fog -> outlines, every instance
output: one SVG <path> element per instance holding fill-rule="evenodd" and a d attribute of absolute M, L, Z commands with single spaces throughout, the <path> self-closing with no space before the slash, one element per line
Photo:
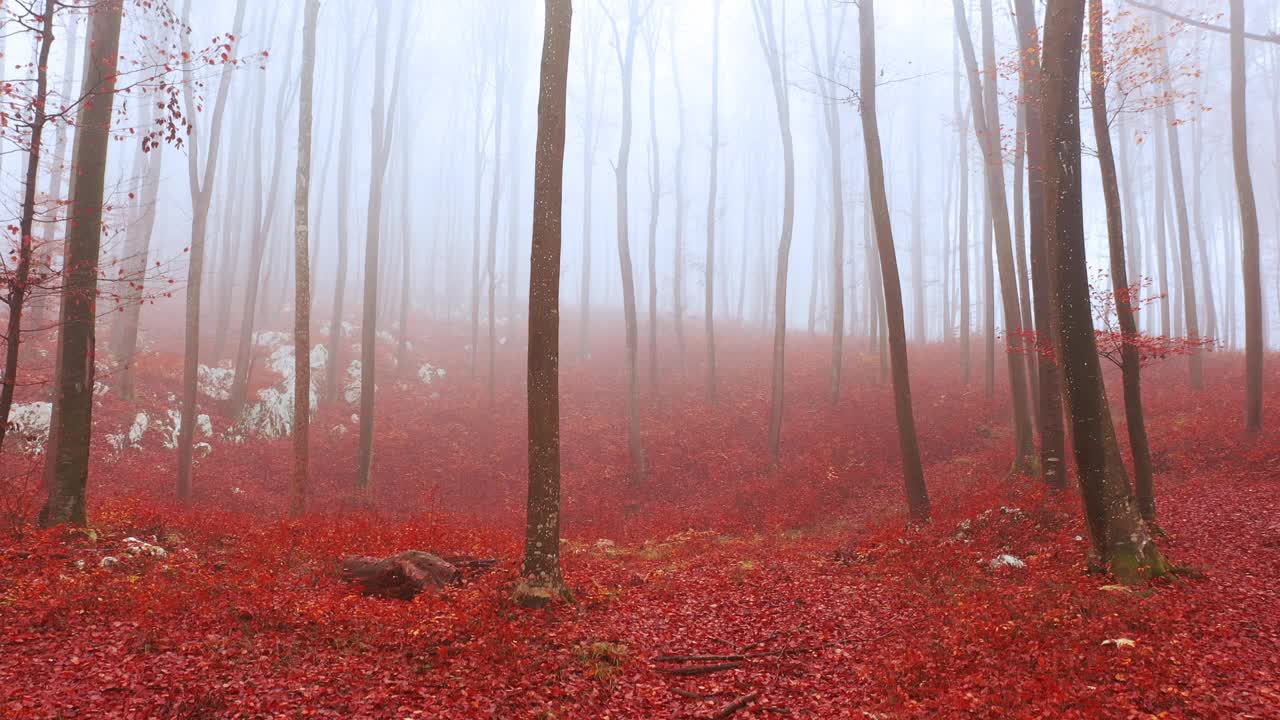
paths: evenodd
<path fill-rule="evenodd" d="M 409 265 L 414 308 L 433 317 L 461 319 L 469 314 L 473 249 L 496 221 L 498 309 L 502 317 L 521 315 L 526 286 L 542 3 L 501 1 L 397 3 L 388 65 L 375 69 L 373 4 L 330 1 L 321 10 L 317 50 L 312 240 L 318 317 L 335 289 L 339 196 L 348 195 L 349 302 L 358 294 L 369 179 L 370 103 L 375 72 L 392 81 L 396 63 L 403 62 L 383 208 L 385 266 Z M 947 3 L 906 0 L 878 8 L 881 121 L 908 319 L 914 316 L 916 282 L 924 285 L 926 340 L 939 341 L 957 334 L 959 309 L 943 319 L 943 291 L 957 294 L 954 244 L 957 143 L 969 141 L 970 264 L 975 290 L 981 287 L 982 170 L 971 127 L 958 129 L 955 107 L 968 107 L 967 87 L 957 77 L 954 22 Z M 684 205 L 684 308 L 691 322 L 702 314 L 709 157 L 712 1 L 655 4 L 636 40 L 629 224 L 638 298 L 656 282 L 663 323 L 673 310 L 675 211 Z M 250 230 L 253 188 L 280 184 L 265 246 L 263 324 L 279 325 L 290 278 L 292 169 L 295 161 L 301 1 L 251 5 L 234 54 L 243 60 L 233 74 L 211 213 L 206 313 L 243 292 L 245 253 L 236 242 Z M 830 323 L 830 153 L 821 116 L 825 104 L 836 103 L 842 133 L 849 331 L 865 327 L 866 259 L 862 154 L 855 97 L 856 7 L 833 10 L 829 37 L 821 2 L 785 3 L 785 56 L 796 158 L 796 222 L 788 282 L 788 326 L 818 332 Z M 769 328 L 770 296 L 782 208 L 781 148 L 769 77 L 748 2 L 727 1 L 722 10 L 721 169 L 717 201 L 721 315 L 752 327 Z M 591 305 L 621 307 L 613 189 L 623 93 L 609 15 L 615 15 L 626 44 L 626 3 L 579 2 L 575 9 L 565 170 L 563 287 L 568 336 L 589 274 Z M 1242 343 L 1241 286 L 1232 270 L 1239 257 L 1231 176 L 1225 35 L 1175 25 L 1170 39 L 1176 112 L 1198 250 L 1194 263 L 1214 296 L 1216 337 L 1231 348 Z M 1158 110 L 1117 112 L 1113 132 L 1129 163 L 1127 183 L 1141 276 L 1159 279 L 1160 273 L 1141 246 L 1153 237 Z M 1251 150 L 1259 198 L 1277 197 L 1275 44 L 1249 43 Z M 151 255 L 183 283 L 183 251 L 190 243 L 191 199 L 184 148 L 165 148 Z M 1101 270 L 1106 268 L 1105 219 L 1096 163 L 1085 162 L 1089 260 Z M 234 2 L 196 2 L 191 19 L 193 45 L 231 30 Z M 1265 305 L 1277 307 L 1280 275 L 1275 239 L 1279 215 L 1262 205 Z M 110 153 L 115 202 L 137 188 L 135 138 L 123 134 Z M 1017 47 L 1010 9 L 995 8 L 996 54 L 1007 66 Z M 805 13 L 812 14 L 818 43 L 837 42 L 835 78 L 813 62 Z M 1001 79 L 1001 122 L 1009 137 L 1015 124 L 1016 78 L 1007 73 Z M 6 213 L 17 218 L 21 181 L 19 162 L 4 166 Z M 1250 22 L 1262 32 L 1274 24 L 1274 7 L 1250 2 Z M 1115 6 L 1117 28 L 1153 23 L 1145 13 Z M 656 277 L 647 272 L 647 228 L 656 211 Z M 1178 10 L 1209 18 L 1223 10 L 1212 3 L 1180 2 Z M 145 30 L 146 18 L 129 17 L 122 46 Z M 215 72 L 204 67 L 200 94 L 211 104 Z M 6 56 L 21 73 L 27 55 L 10 41 Z M 593 173 L 590 217 L 584 220 L 587 164 Z M 62 49 L 55 45 L 51 84 L 59 85 Z M 131 99 L 129 120 L 141 123 L 142 98 Z M 493 137 L 495 107 L 502 113 L 502 138 Z M 981 327 L 981 295 L 975 291 L 974 327 Z M 1277 313 L 1269 312 L 1267 337 L 1274 341 Z M 193 119 L 198 128 L 208 127 L 208 108 Z M 400 280 L 392 273 L 381 283 L 388 293 Z M 657 166 L 658 206 L 650 197 Z M 1012 137 L 1005 175 L 1011 185 Z M 911 255 L 917 232 L 923 252 Z"/>

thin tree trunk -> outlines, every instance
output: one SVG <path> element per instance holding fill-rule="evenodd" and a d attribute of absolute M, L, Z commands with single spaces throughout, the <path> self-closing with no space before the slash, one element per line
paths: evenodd
<path fill-rule="evenodd" d="M 717 392 L 716 385 L 716 353 L 714 311 L 715 249 L 716 229 L 716 210 L 718 189 L 719 137 L 719 77 L 721 0 L 713 0 L 714 7 L 712 53 L 710 158 L 708 203 L 706 220 L 707 230 L 705 262 L 705 296 L 704 301 L 706 356 L 706 391 L 709 400 L 715 401 Z"/>
<path fill-rule="evenodd" d="M 33 238 L 37 183 L 46 117 L 49 53 L 54 40 L 54 19 L 58 3 L 48 2 L 43 14 L 36 68 L 36 89 L 33 103 L 34 115 L 30 128 L 31 132 L 24 183 L 23 199 L 19 224 L 19 244 L 17 261 L 6 298 L 9 314 L 5 335 L 5 357 L 3 375 L 0 379 L 0 450 L 3 445 L 14 397 L 22 329 L 22 318 L 27 296 L 33 255 Z M 94 261 L 95 273 L 97 261 L 96 255 Z"/>
<path fill-rule="evenodd" d="M 197 406 L 197 385 L 200 339 L 200 315 L 205 243 L 210 201 L 219 155 L 221 128 L 230 86 L 232 65 L 226 62 L 221 71 L 209 131 L 209 144 L 203 170 L 199 169 L 199 127 L 192 121 L 188 138 L 188 175 L 192 206 L 191 240 L 186 299 L 182 403 L 178 447 L 177 495 L 180 500 L 189 500 L 192 493 L 192 465 Z M 194 120 L 196 115 L 192 71 L 189 65 L 184 74 L 184 89 L 186 116 Z M 231 36 L 239 40 L 243 24 L 246 0 L 238 0 Z M 183 13 L 184 25 L 189 26 L 191 0 L 186 0 Z M 184 52 L 190 54 L 190 35 L 183 32 Z"/>
<path fill-rule="evenodd" d="M 860 46 L 860 105 L 872 209 L 887 311 L 889 342 L 900 450 L 902 454 L 904 478 L 909 514 L 913 521 L 921 522 L 929 520 L 930 507 L 915 430 L 910 385 L 905 326 L 899 277 L 893 240 L 876 111 L 876 61 L 874 0 L 861 0 L 859 7 Z"/>
<path fill-rule="evenodd" d="M 559 340 L 559 304 L 562 186 L 571 23 L 571 0 L 546 0 L 545 30 L 539 98 L 528 322 L 528 455 L 529 477 L 525 547 L 520 584 L 516 591 L 517 601 L 526 606 L 543 606 L 552 599 L 565 593 L 559 561 L 560 527 Z"/>
<path fill-rule="evenodd" d="M 105 179 L 116 85 L 118 48 L 123 8 L 122 0 L 111 0 L 99 4 L 89 20 L 82 88 L 91 100 L 80 104 L 77 112 L 72 185 L 66 234 L 63 283 L 52 416 L 45 469 L 48 496 L 38 518 L 43 528 L 65 523 L 82 526 L 87 524 L 86 500 L 92 420 L 95 352 L 96 301 Z M 27 191 L 33 192 L 35 177 L 29 168 Z M 42 46 L 42 67 L 47 63 L 47 46 Z M 52 28 L 46 28 L 51 43 Z"/>
<path fill-rule="evenodd" d="M 968 68 L 971 101 L 976 132 L 983 148 L 988 190 L 995 233 L 995 241 L 1000 270 L 1006 341 L 1006 357 L 1008 365 L 1014 429 L 1014 459 L 1011 471 L 1017 473 L 1034 470 L 1036 464 L 1030 417 L 1028 412 L 1025 362 L 1020 351 L 1021 345 L 1018 296 L 1003 175 L 1003 165 L 999 143 L 998 119 L 988 119 L 983 101 L 976 60 L 961 0 L 954 0 L 954 11 L 962 48 Z"/>
<path fill-rule="evenodd" d="M 1029 155 L 1028 176 L 1029 224 L 1031 245 L 1030 255 L 1033 289 L 1034 320 L 1038 338 L 1051 339 L 1053 335 L 1052 321 L 1051 270 L 1048 257 L 1044 165 L 1046 155 L 1041 102 L 1041 52 L 1035 19 L 1033 0 L 1015 0 L 1016 16 L 1022 62 L 1020 70 L 1026 117 L 1027 147 Z M 1063 465 L 1066 451 L 1059 367 L 1054 363 L 1041 359 L 1035 366 L 1038 373 L 1039 387 L 1037 410 L 1040 436 L 1040 461 L 1044 481 L 1053 489 L 1064 489 L 1066 481 Z"/>
<path fill-rule="evenodd" d="M 507 77 L 506 22 L 500 22 L 495 37 L 497 60 L 494 64 L 494 128 L 493 132 L 494 144 L 493 179 L 490 196 L 488 237 L 486 247 L 487 291 L 488 369 L 486 385 L 489 409 L 494 410 L 496 406 L 496 358 L 497 346 L 496 323 L 496 262 L 499 213 L 503 175 L 502 152 L 504 111 Z"/>
<path fill-rule="evenodd" d="M 309 263 L 309 199 L 311 175 L 312 110 L 316 46 L 316 31 L 320 0 L 307 0 L 304 13 L 302 69 L 299 110 L 297 169 L 295 189 L 295 220 L 294 373 L 293 443 L 294 459 L 290 498 L 290 514 L 296 517 L 304 512 L 308 481 L 311 372 L 310 361 L 310 311 L 311 305 Z"/>
<path fill-rule="evenodd" d="M 960 325 L 959 330 L 962 359 L 963 384 L 968 385 L 971 379 L 971 302 L 969 256 L 970 247 L 969 230 L 969 209 L 971 200 L 969 186 L 969 142 L 966 128 L 969 123 L 968 110 L 962 117 L 961 106 L 964 101 L 959 86 L 960 79 L 963 71 L 959 55 L 959 42 L 958 36 L 954 44 L 955 84 L 955 120 L 957 124 L 957 140 L 960 156 L 959 162 L 960 172 L 958 198 L 959 216 L 957 222 L 958 239 L 957 243 L 959 286 L 959 307 Z"/>
<path fill-rule="evenodd" d="M 684 223 L 686 211 L 686 200 L 684 192 L 684 161 L 686 145 L 685 110 L 683 90 L 680 80 L 680 65 L 676 51 L 676 35 L 673 13 L 670 27 L 671 41 L 671 66 L 677 101 L 677 120 L 679 135 L 676 153 L 674 180 L 675 188 L 675 212 L 673 266 L 673 321 L 680 369 L 684 371 L 688 362 L 684 329 L 685 295 L 684 285 L 685 253 Z"/>
<path fill-rule="evenodd" d="M 658 386 L 658 288 L 657 265 L 657 233 L 660 214 L 661 192 L 661 170 L 656 108 L 656 57 L 658 41 L 658 30 L 651 27 L 646 33 L 646 46 L 649 63 L 649 82 L 648 86 L 649 104 L 650 156 L 649 169 L 650 199 L 648 237 L 648 355 L 649 385 L 652 392 L 656 393 Z"/>
<path fill-rule="evenodd" d="M 1261 431 L 1263 414 L 1263 317 L 1260 266 L 1260 249 L 1258 217 L 1248 153 L 1246 74 L 1246 61 L 1244 47 L 1244 0 L 1231 0 L 1230 38 L 1233 164 L 1240 210 L 1242 246 L 1241 261 L 1243 270 L 1245 303 L 1246 407 L 1246 429 L 1252 432 Z"/>
<path fill-rule="evenodd" d="M 1110 267 L 1117 318 L 1123 339 L 1121 358 L 1126 424 L 1134 462 L 1135 493 L 1139 512 L 1145 521 L 1154 522 L 1156 515 L 1151 454 L 1142 405 L 1139 352 L 1137 345 L 1137 330 L 1131 300 L 1126 265 L 1125 245 L 1120 193 L 1109 127 L 1106 92 L 1106 58 L 1103 43 L 1104 25 L 1102 0 L 1089 0 L 1089 45 L 1092 115 L 1105 200 L 1110 256 Z"/>

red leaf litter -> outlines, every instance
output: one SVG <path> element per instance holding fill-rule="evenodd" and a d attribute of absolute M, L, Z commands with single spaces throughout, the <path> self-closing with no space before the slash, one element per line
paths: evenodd
<path fill-rule="evenodd" d="M 768 358 L 757 337 L 731 337 L 723 343 L 720 402 L 703 400 L 700 356 L 690 355 L 686 372 L 669 356 L 661 387 L 644 399 L 644 438 L 653 474 L 644 487 L 629 482 L 623 411 L 621 339 L 597 338 L 595 359 L 563 363 L 564 571 L 575 600 L 540 611 L 521 611 L 511 601 L 521 553 L 524 489 L 523 350 L 500 353 L 499 410 L 489 411 L 483 380 L 470 380 L 462 334 L 435 329 L 420 358 L 450 372 L 429 388 L 386 367 L 380 377 L 376 469 L 371 493 L 353 491 L 356 433 L 328 432 L 352 413 L 339 401 L 316 419 L 309 515 L 286 521 L 289 440 L 216 442 L 197 468 L 195 501 L 186 507 L 173 501 L 174 453 L 151 438 L 137 451 L 114 453 L 103 437 L 128 425 L 137 409 L 107 392 L 97 410 L 90 492 L 92 531 L 31 529 L 13 453 L 4 454 L 8 518 L 0 559 L 0 716 L 18 719 L 405 718 L 1280 718 L 1280 444 L 1274 429 L 1252 439 L 1241 432 L 1243 361 L 1233 354 L 1210 355 L 1203 393 L 1187 391 L 1181 361 L 1154 365 L 1143 378 L 1156 460 L 1162 548 L 1188 574 L 1130 589 L 1087 573 L 1078 498 L 1049 496 L 1033 478 L 1008 478 L 1007 398 L 990 402 L 960 381 L 954 348 L 913 349 L 915 404 L 935 517 L 925 527 L 906 529 L 890 389 L 879 381 L 878 357 L 851 340 L 844 393 L 835 407 L 826 399 L 827 340 L 804 337 L 791 341 L 782 467 L 769 471 L 764 446 Z M 495 568 L 407 602 L 363 597 L 340 579 L 342 557 L 384 556 L 410 549 L 499 560 Z M 164 351 L 142 358 L 139 404 L 162 416 L 177 385 L 180 356 Z M 1280 358 L 1268 359 L 1267 406 L 1280 407 Z M 206 399 L 216 428 L 230 422 Z"/>

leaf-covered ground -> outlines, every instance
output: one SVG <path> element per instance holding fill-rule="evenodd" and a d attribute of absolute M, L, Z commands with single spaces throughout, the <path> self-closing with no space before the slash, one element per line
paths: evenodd
<path fill-rule="evenodd" d="M 357 440 L 349 406 L 327 406 L 316 419 L 312 512 L 298 523 L 283 519 L 289 462 L 288 440 L 232 443 L 217 436 L 228 422 L 211 400 L 212 452 L 197 467 L 196 500 L 187 507 L 172 501 L 173 455 L 155 436 L 118 453 L 102 437 L 126 429 L 137 410 L 108 392 L 100 399 L 91 483 L 92 531 L 3 529 L 0 553 L 0 716 L 18 718 L 714 718 L 740 705 L 733 718 L 1041 717 L 1046 718 L 1280 717 L 1280 443 L 1273 429 L 1254 441 L 1240 433 L 1242 364 L 1236 356 L 1214 357 L 1203 393 L 1186 391 L 1184 367 L 1175 360 L 1147 372 L 1147 403 L 1157 462 L 1162 545 L 1175 561 L 1204 575 L 1128 590 L 1086 573 L 1078 498 L 1049 496 L 1030 478 L 1008 478 L 1007 404 L 963 383 L 951 350 L 915 349 L 915 399 L 935 519 L 923 528 L 905 529 L 890 393 L 863 341 L 853 341 L 845 391 L 835 408 L 827 401 L 826 341 L 792 340 L 782 467 L 770 472 L 764 454 L 768 358 L 753 337 L 727 340 L 719 403 L 706 403 L 695 357 L 686 376 L 671 357 L 658 392 L 645 389 L 644 434 L 653 476 L 641 487 L 629 480 L 622 409 L 623 367 L 616 352 L 564 363 L 564 569 L 576 602 L 535 613 L 510 603 L 522 541 L 524 429 L 522 384 L 501 381 L 493 411 L 462 350 L 414 355 L 449 372 L 430 386 L 387 369 L 381 377 L 375 479 L 368 494 L 351 490 Z M 408 548 L 498 558 L 499 567 L 445 593 L 399 602 L 354 596 L 338 577 L 337 564 L 347 554 L 386 554 Z M 147 356 L 139 373 L 140 405 L 163 415 L 181 360 L 164 353 Z M 6 515 L 30 512 L 11 470 Z M 1271 360 L 1268 406 L 1280 407 L 1280 374 Z M 519 377 L 519 352 L 499 356 L 505 377 Z M 436 337 L 423 346 L 462 347 L 462 338 Z M 717 656 L 676 662 L 662 656 Z"/>

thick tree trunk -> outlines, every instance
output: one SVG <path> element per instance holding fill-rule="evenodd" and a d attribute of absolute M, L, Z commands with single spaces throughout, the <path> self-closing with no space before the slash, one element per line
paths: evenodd
<path fill-rule="evenodd" d="M 1040 45 L 1032 0 L 1015 0 L 1016 17 L 1023 64 L 1020 68 L 1023 98 L 1025 103 L 1028 158 L 1028 187 L 1031 273 L 1032 271 L 1034 320 L 1038 338 L 1052 339 L 1052 305 L 1045 211 L 1044 165 L 1045 145 L 1042 132 L 1040 56 Z M 1040 361 L 1035 364 L 1038 375 L 1037 413 L 1040 436 L 1040 460 L 1044 481 L 1052 488 L 1063 489 L 1066 481 L 1063 465 L 1066 451 L 1059 369 L 1054 362 Z"/>
<path fill-rule="evenodd" d="M 926 521 L 930 513 L 930 505 L 924 478 L 914 423 L 900 282 L 893 240 L 876 111 L 876 57 L 874 17 L 874 0 L 862 0 L 859 7 L 860 49 L 860 104 L 871 204 L 887 309 L 888 330 L 896 413 L 908 508 L 911 519 L 918 522 Z"/>
<path fill-rule="evenodd" d="M 559 556 L 560 445 L 559 426 L 559 304 L 562 186 L 571 23 L 571 0 L 546 0 L 545 29 L 539 97 L 528 323 L 528 448 L 529 480 L 525 545 L 520 584 L 516 591 L 516 601 L 527 606 L 541 606 L 566 592 L 561 575 Z"/>
<path fill-rule="evenodd" d="M 48 498 L 38 517 L 42 528 L 64 523 L 86 525 L 86 495 L 92 422 L 95 350 L 96 300 L 105 179 L 116 85 L 118 48 L 123 8 L 122 0 L 110 0 L 99 4 L 90 18 L 82 88 L 91 100 L 80 104 L 77 113 L 73 171 L 67 227 L 53 407 L 45 469 Z M 33 192 L 35 176 L 29 169 L 27 190 Z M 42 46 L 42 60 L 47 61 L 47 46 Z"/>
<path fill-rule="evenodd" d="M 1084 234 L 1081 169 L 1079 79 L 1085 0 L 1049 0 L 1046 18 L 1043 69 L 1043 130 L 1046 143 L 1045 192 L 1054 311 L 1053 321 L 1058 362 L 1062 369 L 1066 401 L 1073 432 L 1073 449 L 1093 550 L 1097 560 L 1123 581 L 1130 582 L 1167 572 L 1167 565 L 1133 503 L 1110 414 L 1094 335 Z"/>
<path fill-rule="evenodd" d="M 1143 413 L 1136 323 L 1130 297 L 1120 193 L 1109 126 L 1106 92 L 1106 58 L 1103 44 L 1104 26 L 1102 0 L 1089 0 L 1089 46 L 1092 113 L 1105 202 L 1110 254 L 1110 267 L 1118 323 L 1124 340 L 1121 355 L 1126 424 L 1134 461 L 1135 492 L 1139 511 L 1145 521 L 1154 522 L 1156 514 L 1154 495 L 1152 458 Z"/>

